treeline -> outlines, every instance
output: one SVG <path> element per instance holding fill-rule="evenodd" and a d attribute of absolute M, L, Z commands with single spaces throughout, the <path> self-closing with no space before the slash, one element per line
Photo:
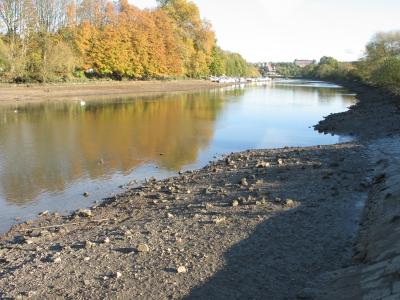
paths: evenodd
<path fill-rule="evenodd" d="M 201 19 L 198 7 L 192 2 L 185 0 L 159 0 L 157 8 L 150 10 L 142 10 L 128 3 L 128 0 L 111 1 L 107 0 L 0 0 L 0 76 L 2 80 L 18 82 L 36 81 L 41 82 L 67 80 L 86 77 L 121 79 L 145 79 L 180 78 L 184 77 L 203 78 L 212 75 L 247 76 L 257 75 L 257 70 L 243 59 L 240 55 L 223 51 L 217 46 L 215 36 L 210 23 Z"/>
<path fill-rule="evenodd" d="M 377 33 L 367 45 L 364 57 L 356 62 L 341 62 L 331 57 L 322 57 L 318 64 L 310 65 L 306 67 L 302 70 L 302 76 L 306 77 L 326 80 L 343 81 L 360 81 L 371 85 L 383 87 L 391 90 L 400 94 L 400 31 L 385 32 Z"/>
<path fill-rule="evenodd" d="M 281 75 L 285 77 L 300 77 L 302 74 L 302 70 L 299 66 L 294 63 L 288 62 L 280 62 L 275 64 L 276 72 Z"/>

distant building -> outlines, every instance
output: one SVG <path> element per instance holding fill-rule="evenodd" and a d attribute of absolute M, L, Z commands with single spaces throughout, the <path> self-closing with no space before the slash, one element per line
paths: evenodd
<path fill-rule="evenodd" d="M 259 70 L 261 74 L 265 76 L 268 73 L 272 73 L 276 72 L 276 68 L 275 64 L 274 64 L 270 62 L 260 62 L 262 63 L 257 63 L 255 64 L 256 66 Z"/>
<path fill-rule="evenodd" d="M 303 68 L 309 65 L 314 64 L 317 62 L 314 60 L 304 60 L 296 59 L 294 62 L 294 64 L 302 68 Z"/>

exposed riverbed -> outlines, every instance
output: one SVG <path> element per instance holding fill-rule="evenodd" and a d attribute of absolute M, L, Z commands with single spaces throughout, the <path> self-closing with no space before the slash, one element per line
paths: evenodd
<path fill-rule="evenodd" d="M 355 87 L 360 101 L 348 113 L 334 114 L 317 126 L 322 131 L 356 135 L 359 139 L 349 143 L 320 146 L 266 150 L 252 150 L 231 154 L 202 168 L 160 181 L 152 180 L 106 201 L 101 205 L 77 211 L 73 215 L 45 214 L 36 219 L 14 227 L 0 238 L 0 298 L 19 298 L 46 299 L 61 298 L 84 299 L 88 298 L 143 299 L 244 299 L 398 299 L 400 249 L 398 245 L 400 228 L 399 183 L 399 97 L 363 86 Z"/>

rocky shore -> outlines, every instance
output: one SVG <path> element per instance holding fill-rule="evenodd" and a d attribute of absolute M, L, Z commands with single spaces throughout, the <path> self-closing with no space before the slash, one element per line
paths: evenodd
<path fill-rule="evenodd" d="M 346 113 L 332 115 L 317 125 L 317 129 L 324 132 L 352 135 L 359 138 L 353 142 L 337 145 L 250 151 L 231 154 L 201 169 L 161 181 L 149 179 L 146 184 L 89 209 L 82 209 L 69 216 L 44 213 L 36 220 L 15 226 L 0 238 L 0 298 L 71 299 L 275 299 L 399 299 L 400 287 L 399 265 L 400 204 L 399 175 L 400 160 L 398 135 L 400 128 L 399 99 L 393 95 L 384 94 L 379 90 L 361 86 L 353 86 L 360 101 Z"/>

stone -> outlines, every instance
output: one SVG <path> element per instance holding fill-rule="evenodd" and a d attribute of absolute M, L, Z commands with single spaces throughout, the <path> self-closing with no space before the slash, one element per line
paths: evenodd
<path fill-rule="evenodd" d="M 34 243 L 34 239 L 32 238 L 27 238 L 29 239 L 25 239 L 25 243 L 29 245 Z"/>
<path fill-rule="evenodd" d="M 120 272 L 116 272 L 115 277 L 117 279 L 121 278 L 122 277 L 122 273 Z"/>
<path fill-rule="evenodd" d="M 286 199 L 285 204 L 286 207 L 294 207 L 295 206 L 295 202 L 291 199 Z"/>
<path fill-rule="evenodd" d="M 59 257 L 57 257 L 53 259 L 53 262 L 56 263 L 60 263 L 61 262 L 61 258 Z"/>
<path fill-rule="evenodd" d="M 131 230 L 126 230 L 124 233 L 125 236 L 132 236 L 133 234 Z"/>
<path fill-rule="evenodd" d="M 179 266 L 177 269 L 177 273 L 179 274 L 183 273 L 187 273 L 187 268 L 184 266 Z"/>
<path fill-rule="evenodd" d="M 139 244 L 137 248 L 137 251 L 143 253 L 149 252 L 150 251 L 150 247 L 146 244 Z"/>
<path fill-rule="evenodd" d="M 81 217 L 85 217 L 87 218 L 92 217 L 92 211 L 88 209 L 81 209 L 79 210 L 74 214 Z"/>
<path fill-rule="evenodd" d="M 226 218 L 224 217 L 218 217 L 214 219 L 213 218 L 213 223 L 217 225 L 226 221 Z"/>
<path fill-rule="evenodd" d="M 270 166 L 270 163 L 269 162 L 259 161 L 256 163 L 256 168 L 266 168 Z"/>
<path fill-rule="evenodd" d="M 212 210 L 214 207 L 212 204 L 208 203 L 205 205 L 206 210 Z"/>
<path fill-rule="evenodd" d="M 233 200 L 231 204 L 232 208 L 233 207 L 239 206 L 239 201 L 237 200 Z"/>
<path fill-rule="evenodd" d="M 91 281 L 89 280 L 84 280 L 84 285 L 88 286 L 89 285 L 91 284 Z"/>
<path fill-rule="evenodd" d="M 105 244 L 109 244 L 111 242 L 109 238 L 107 237 L 105 237 L 102 242 Z"/>
<path fill-rule="evenodd" d="M 256 201 L 256 205 L 259 206 L 265 205 L 266 203 L 266 201 L 263 197 L 263 199 Z"/>
<path fill-rule="evenodd" d="M 172 213 L 167 213 L 167 218 L 171 219 L 175 217 L 174 216 Z"/>
<path fill-rule="evenodd" d="M 248 183 L 246 178 L 242 178 L 240 182 L 241 185 L 244 186 L 248 186 Z"/>
<path fill-rule="evenodd" d="M 87 241 L 84 242 L 84 247 L 88 249 L 94 247 L 95 245 L 95 244 L 87 240 Z"/>
<path fill-rule="evenodd" d="M 282 159 L 278 159 L 277 161 L 278 165 L 283 165 L 284 163 Z"/>

